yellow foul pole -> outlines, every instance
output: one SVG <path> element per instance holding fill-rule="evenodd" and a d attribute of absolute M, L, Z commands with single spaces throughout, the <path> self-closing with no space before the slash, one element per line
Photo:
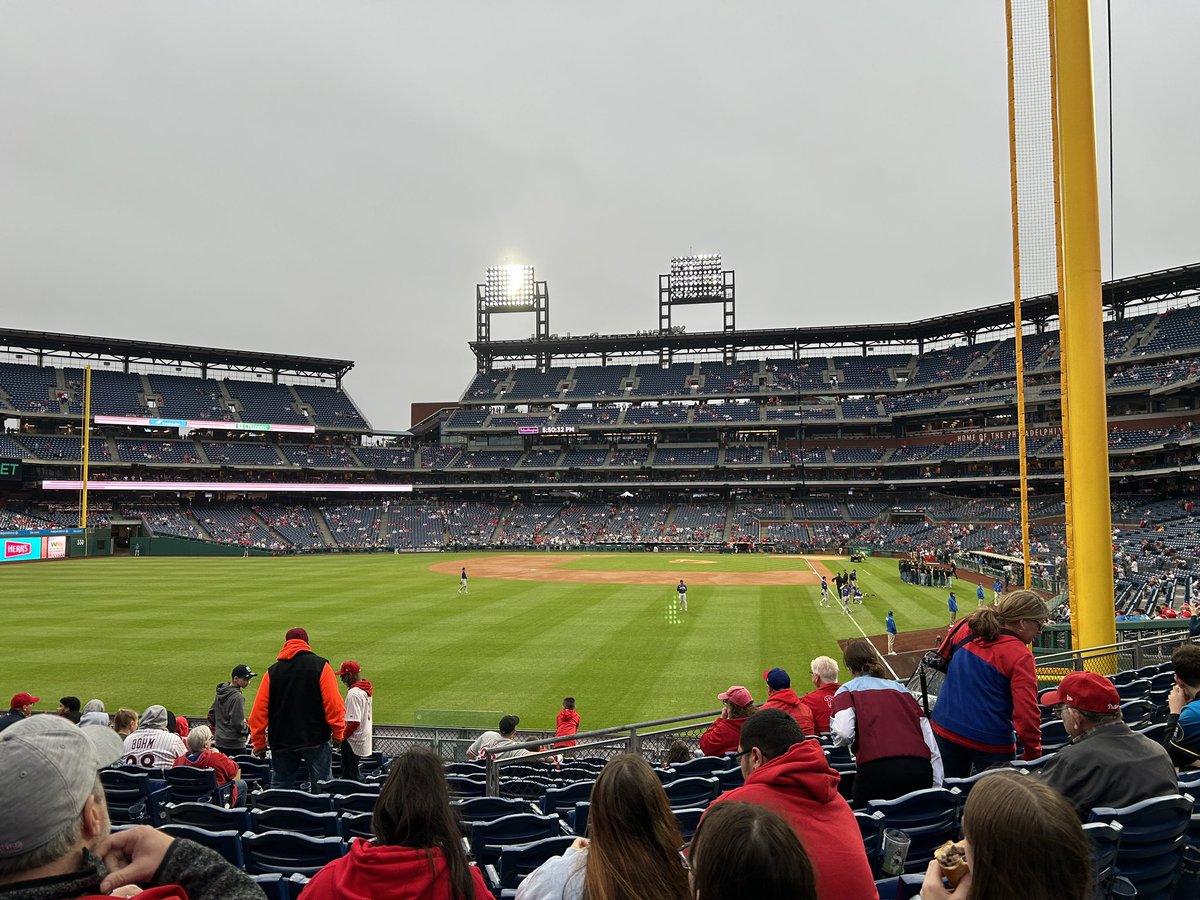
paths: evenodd
<path fill-rule="evenodd" d="M 1049 0 L 1051 48 L 1055 88 L 1054 100 L 1055 164 L 1058 186 L 1059 301 L 1068 560 L 1074 648 L 1090 647 L 1115 643 L 1111 540 L 1111 524 L 1103 336 L 1103 315 L 1090 18 L 1088 0 Z"/>
<path fill-rule="evenodd" d="M 1016 384 L 1020 508 L 1023 564 L 1023 586 L 1028 589 L 1032 586 L 1028 496 L 1028 469 L 1026 435 L 1026 408 L 1023 348 L 1023 325 L 1020 256 L 1020 228 L 1018 210 L 1018 172 L 1016 111 L 1012 0 L 1006 0 L 1006 13 L 1008 56 L 1010 181 L 1012 221 L 1014 305 Z"/>
<path fill-rule="evenodd" d="M 91 366 L 87 365 L 84 370 L 84 397 L 83 408 L 81 460 L 81 480 L 80 527 L 86 529 L 88 512 L 87 508 L 90 447 L 90 422 Z"/>

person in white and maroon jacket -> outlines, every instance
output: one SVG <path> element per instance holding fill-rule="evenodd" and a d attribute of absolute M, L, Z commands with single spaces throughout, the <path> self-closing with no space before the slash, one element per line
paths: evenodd
<path fill-rule="evenodd" d="M 138 727 L 124 740 L 124 754 L 121 760 L 126 764 L 147 768 L 170 767 L 178 757 L 187 753 L 186 744 L 179 735 L 168 730 L 168 712 L 162 705 L 152 705 L 146 709 L 138 720 Z"/>
<path fill-rule="evenodd" d="M 854 783 L 852 805 L 863 808 L 869 800 L 891 800 L 910 792 L 940 785 L 943 773 L 940 752 L 930 724 L 912 694 L 899 682 L 886 679 L 883 664 L 872 644 L 863 638 L 847 643 L 843 661 L 853 677 L 839 688 L 834 697 L 832 708 L 831 732 L 835 745 L 849 746 L 855 755 L 857 772 Z"/>
<path fill-rule="evenodd" d="M 370 681 L 361 678 L 361 665 L 354 660 L 344 661 L 337 674 L 348 689 L 345 704 L 345 728 L 341 750 L 340 778 L 358 780 L 360 760 L 373 752 L 373 727 L 372 716 L 373 690 Z"/>

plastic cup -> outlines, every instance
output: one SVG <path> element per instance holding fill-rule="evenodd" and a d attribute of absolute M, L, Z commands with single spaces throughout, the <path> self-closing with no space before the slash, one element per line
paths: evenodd
<path fill-rule="evenodd" d="M 881 864 L 881 869 L 886 875 L 903 876 L 905 864 L 911 841 L 910 836 L 904 831 L 897 829 L 886 829 L 883 834 L 883 856 Z"/>

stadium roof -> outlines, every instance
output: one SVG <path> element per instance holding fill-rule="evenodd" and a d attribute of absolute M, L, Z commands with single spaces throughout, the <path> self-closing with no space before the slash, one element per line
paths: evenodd
<path fill-rule="evenodd" d="M 782 348 L 815 345 L 845 346 L 858 344 L 923 343 L 1013 326 L 1013 304 L 1004 303 L 907 322 L 746 330 L 731 332 L 660 333 L 653 331 L 625 334 L 555 337 L 545 340 L 474 341 L 468 345 L 480 360 L 519 359 L 545 354 L 561 357 L 646 354 L 663 351 Z M 1171 298 L 1200 291 L 1200 263 L 1109 281 L 1102 286 L 1104 306 L 1123 312 L 1125 306 L 1139 302 Z M 1023 300 L 1025 321 L 1041 323 L 1057 316 L 1057 292 Z"/>
<path fill-rule="evenodd" d="M 354 365 L 354 361 L 249 351 L 211 348 L 186 345 L 13 329 L 0 329 L 0 347 L 44 354 L 102 358 L 107 357 L 138 363 L 177 364 L 181 363 L 206 367 L 210 365 L 233 370 L 265 371 L 341 379 Z"/>

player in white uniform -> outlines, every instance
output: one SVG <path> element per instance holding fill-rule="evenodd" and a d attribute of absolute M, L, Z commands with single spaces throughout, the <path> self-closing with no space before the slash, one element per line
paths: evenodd
<path fill-rule="evenodd" d="M 676 588 L 678 599 L 678 608 L 682 611 L 688 611 L 687 596 L 687 587 L 683 579 L 680 580 Z"/>
<path fill-rule="evenodd" d="M 848 582 L 843 585 L 841 590 L 840 599 L 843 613 L 850 616 L 850 610 L 849 605 L 851 593 L 849 584 Z"/>

